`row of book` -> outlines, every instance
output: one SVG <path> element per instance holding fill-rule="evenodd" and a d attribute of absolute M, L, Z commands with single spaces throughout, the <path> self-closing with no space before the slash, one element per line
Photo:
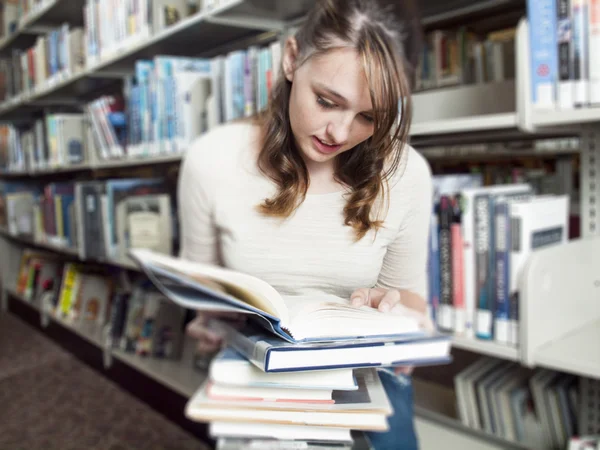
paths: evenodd
<path fill-rule="evenodd" d="M 9 234 L 31 239 L 35 242 L 72 250 L 85 260 L 108 261 L 125 261 L 128 249 L 133 247 L 148 248 L 167 254 L 172 254 L 177 243 L 175 204 L 172 193 L 173 188 L 161 178 L 115 179 L 99 181 L 63 182 L 44 184 L 5 182 L 1 184 L 2 193 L 1 197 L 0 224 Z"/>
<path fill-rule="evenodd" d="M 73 27 L 66 23 L 58 27 L 54 28 L 45 34 L 38 36 L 35 45 L 25 50 L 13 49 L 10 58 L 0 61 L 0 100 L 8 100 L 22 94 L 29 95 L 51 86 L 60 81 L 70 78 L 85 69 L 85 57 L 83 45 L 83 29 L 79 27 Z"/>
<path fill-rule="evenodd" d="M 86 0 L 83 9 L 83 14 L 85 26 L 85 43 L 88 65 L 92 66 L 109 58 L 115 54 L 149 38 L 153 35 L 195 14 L 209 11 L 218 5 L 227 2 L 214 0 L 131 0 L 127 2 L 120 2 L 116 0 Z"/>
<path fill-rule="evenodd" d="M 600 0 L 527 0 L 527 11 L 529 26 L 530 45 L 531 99 L 534 107 L 542 109 L 569 109 L 600 104 Z"/>
<path fill-rule="evenodd" d="M 565 195 L 536 195 L 530 184 L 511 184 L 492 186 L 481 186 L 481 177 L 475 175 L 434 176 L 434 209 L 431 222 L 429 264 L 429 300 L 430 312 L 440 330 L 464 336 L 515 346 L 519 345 L 519 303 L 520 277 L 525 263 L 531 252 L 541 248 L 567 242 L 569 235 L 569 197 Z"/>
<path fill-rule="evenodd" d="M 528 448 L 559 449 L 566 449 L 571 437 L 579 435 L 579 418 L 580 406 L 583 401 L 580 388 L 581 379 L 575 375 L 544 369 L 529 369 L 518 364 L 485 357 L 481 358 L 458 374 L 454 380 L 458 414 L 462 423 L 467 426 L 511 441 L 525 444 Z"/>
<path fill-rule="evenodd" d="M 480 36 L 470 31 L 467 25 L 455 30 L 437 30 L 427 33 L 417 67 L 416 86 L 417 91 L 458 85 L 473 84 L 511 80 L 515 78 L 516 57 L 515 50 L 515 27 L 491 32 L 484 36 Z"/>
<path fill-rule="evenodd" d="M 25 249 L 22 255 L 15 290 L 23 299 L 60 322 L 101 340 L 105 346 L 141 356 L 177 360 L 181 360 L 186 322 L 189 318 L 186 311 L 160 294 L 146 279 L 140 276 L 132 278 L 123 271 L 115 268 L 64 261 L 54 254 L 36 250 Z"/>
<path fill-rule="evenodd" d="M 32 125 L 17 127 L 13 125 L 0 125 L 0 167 L 3 171 L 11 173 L 19 173 L 40 171 L 80 164 L 84 164 L 89 161 L 90 141 L 86 140 L 84 115 L 79 113 L 59 113 L 55 114 L 48 114 L 42 119 L 36 119 Z"/>
<path fill-rule="evenodd" d="M 83 112 L 50 112 L 30 125 L 4 125 L 2 131 L 11 138 L 0 141 L 0 167 L 9 171 L 35 171 L 108 160 L 182 154 L 187 150 L 195 138 L 222 123 L 252 116 L 266 109 L 270 91 L 279 72 L 281 53 L 281 44 L 277 41 L 265 47 L 252 47 L 209 59 L 167 56 L 157 56 L 151 60 L 138 60 L 135 65 L 135 73 L 126 79 L 123 95 L 104 95 L 85 105 Z"/>

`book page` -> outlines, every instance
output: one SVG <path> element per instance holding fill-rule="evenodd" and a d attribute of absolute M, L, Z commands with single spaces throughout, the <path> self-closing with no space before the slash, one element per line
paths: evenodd
<path fill-rule="evenodd" d="M 287 307 L 283 300 L 277 291 L 267 283 L 255 277 L 221 267 L 192 262 L 157 253 L 146 249 L 132 249 L 130 253 L 132 257 L 151 270 L 153 266 L 170 272 L 177 276 L 189 279 L 210 289 L 226 293 L 247 304 L 280 319 L 282 323 L 287 323 L 289 317 Z"/>

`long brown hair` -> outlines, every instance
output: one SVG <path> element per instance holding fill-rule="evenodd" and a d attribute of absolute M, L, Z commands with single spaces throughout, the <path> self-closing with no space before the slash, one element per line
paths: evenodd
<path fill-rule="evenodd" d="M 396 22 L 397 11 L 380 6 L 376 0 L 319 0 L 295 36 L 299 52 L 297 66 L 316 55 L 321 55 L 341 45 L 355 48 L 363 62 L 374 112 L 374 135 L 354 148 L 339 155 L 336 159 L 335 179 L 350 189 L 344 211 L 346 225 L 353 227 L 358 241 L 371 229 L 379 229 L 383 222 L 373 215 L 375 203 L 384 196 L 389 178 L 398 168 L 403 148 L 407 140 L 411 117 L 410 82 L 416 56 L 414 15 L 401 23 Z M 281 72 L 273 87 L 268 108 L 262 119 L 264 141 L 258 160 L 259 169 L 274 181 L 279 191 L 260 205 L 258 210 L 267 215 L 286 218 L 305 200 L 309 182 L 309 176 L 305 163 L 296 147 L 289 119 L 290 82 Z"/>

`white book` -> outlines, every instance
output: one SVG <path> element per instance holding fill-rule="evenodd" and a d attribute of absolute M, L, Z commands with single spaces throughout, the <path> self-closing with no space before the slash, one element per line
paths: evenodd
<path fill-rule="evenodd" d="M 461 192 L 462 210 L 462 232 L 464 253 L 463 258 L 463 272 L 466 325 L 465 329 L 467 337 L 473 338 L 475 334 L 477 321 L 484 328 L 488 328 L 482 324 L 483 320 L 482 315 L 476 321 L 476 312 L 478 308 L 478 285 L 479 281 L 477 270 L 476 257 L 479 247 L 489 249 L 490 241 L 484 242 L 485 233 L 480 233 L 481 239 L 476 243 L 477 229 L 476 208 L 479 201 L 483 202 L 494 196 L 526 193 L 531 191 L 531 187 L 527 184 L 509 184 L 465 189 Z M 492 222 L 488 215 L 488 222 Z M 487 319 L 491 321 L 491 315 Z"/>
<path fill-rule="evenodd" d="M 528 200 L 513 201 L 509 202 L 511 243 L 510 248 L 509 296 L 511 300 L 511 320 L 509 320 L 509 331 L 510 343 L 516 346 L 519 342 L 518 316 L 512 314 L 513 309 L 518 312 L 519 298 L 519 289 L 524 265 L 532 252 L 539 248 L 567 243 L 569 234 L 569 198 L 566 194 L 558 196 L 546 196 L 534 197 Z"/>
<path fill-rule="evenodd" d="M 571 0 L 573 35 L 573 41 L 574 75 L 574 101 L 576 106 L 588 105 L 589 101 L 589 94 L 588 90 L 589 82 L 588 51 L 588 38 L 587 34 L 588 16 L 588 0 Z"/>
<path fill-rule="evenodd" d="M 270 387 L 236 386 L 221 385 L 211 382 L 207 387 L 207 393 L 209 397 L 214 399 L 237 400 L 274 401 L 304 401 L 318 403 L 333 403 L 332 396 L 332 390 L 297 389 Z"/>
<path fill-rule="evenodd" d="M 276 439 L 278 440 L 321 441 L 352 442 L 351 430 L 340 428 L 317 426 L 293 425 L 281 425 L 235 422 L 218 421 L 210 423 L 209 432 L 214 439 L 221 437 L 258 438 Z"/>
<path fill-rule="evenodd" d="M 600 0 L 589 0 L 588 29 L 589 70 L 590 83 L 589 87 L 590 99 L 590 103 L 594 105 L 600 105 Z"/>
<path fill-rule="evenodd" d="M 186 405 L 185 414 L 190 420 L 202 422 L 224 421 L 269 424 L 298 425 L 316 425 L 328 427 L 338 427 L 348 429 L 380 431 L 388 431 L 387 417 L 392 414 L 393 410 L 378 375 L 375 369 L 356 370 L 359 387 L 357 391 L 344 391 L 344 397 L 334 404 L 314 404 L 283 402 L 268 402 L 226 401 L 210 399 L 206 394 L 206 383 L 193 395 Z"/>
<path fill-rule="evenodd" d="M 209 371 L 209 379 L 222 385 L 235 387 L 240 386 L 302 390 L 357 390 L 358 386 L 352 369 L 323 370 L 317 373 L 311 372 L 295 372 L 267 373 L 261 370 L 240 354 L 228 346 L 220 352 L 211 363 Z"/>

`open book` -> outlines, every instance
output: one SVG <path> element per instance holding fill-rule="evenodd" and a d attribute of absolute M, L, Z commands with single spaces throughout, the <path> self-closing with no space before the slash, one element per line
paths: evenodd
<path fill-rule="evenodd" d="M 168 298 L 184 307 L 197 310 L 246 313 L 257 318 L 263 326 L 276 335 L 292 343 L 305 342 L 374 339 L 386 340 L 393 337 L 396 341 L 403 338 L 411 339 L 430 334 L 422 329 L 418 318 L 411 315 L 395 315 L 383 313 L 371 307 L 354 308 L 349 301 L 325 295 L 321 298 L 294 299 L 287 304 L 283 297 L 269 284 L 253 276 L 216 266 L 192 262 L 168 256 L 144 249 L 132 249 L 129 253 L 157 288 Z"/>

